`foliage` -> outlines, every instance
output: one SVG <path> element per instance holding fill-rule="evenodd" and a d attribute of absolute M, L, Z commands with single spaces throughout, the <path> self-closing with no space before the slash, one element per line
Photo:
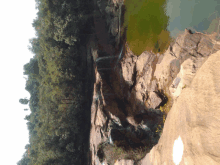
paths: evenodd
<path fill-rule="evenodd" d="M 30 161 L 30 160 L 27 155 L 27 153 L 24 153 L 22 159 L 16 164 L 19 165 L 28 165 Z"/>
<path fill-rule="evenodd" d="M 163 128 L 166 118 L 167 112 L 169 112 L 169 108 L 166 103 L 164 106 L 160 106 L 160 111 L 163 112 L 163 119 L 162 123 L 160 123 L 157 125 L 156 132 L 158 134 L 161 136 Z"/>
<path fill-rule="evenodd" d="M 28 76 L 25 89 L 30 93 L 30 99 L 20 99 L 19 102 L 23 104 L 29 103 L 31 114 L 25 117 L 29 131 L 29 143 L 23 158 L 16 164 L 21 165 L 47 165 L 86 164 L 85 153 L 85 147 L 89 142 L 87 134 L 89 126 L 85 114 L 86 114 L 84 93 L 84 82 L 82 81 L 85 76 L 85 57 L 80 55 L 85 47 L 88 36 L 84 35 L 86 33 L 91 33 L 92 31 L 93 7 L 91 5 L 91 1 L 85 0 L 77 1 L 63 0 L 36 0 L 36 7 L 38 10 L 37 17 L 32 24 L 35 29 L 37 37 L 30 40 L 29 50 L 36 54 L 28 63 L 24 65 L 24 75 Z M 64 102 L 65 98 L 71 101 L 70 105 Z"/>
<path fill-rule="evenodd" d="M 27 99 L 19 99 L 19 102 L 22 104 L 28 104 L 29 100 Z"/>
<path fill-rule="evenodd" d="M 99 144 L 98 147 L 97 155 L 101 163 L 102 162 L 105 160 L 106 160 L 108 164 L 113 165 L 117 160 L 126 159 L 137 161 L 138 161 L 144 158 L 145 156 L 149 151 L 149 146 L 140 146 L 135 148 L 128 146 L 119 146 L 110 144 L 106 142 L 103 142 Z"/>

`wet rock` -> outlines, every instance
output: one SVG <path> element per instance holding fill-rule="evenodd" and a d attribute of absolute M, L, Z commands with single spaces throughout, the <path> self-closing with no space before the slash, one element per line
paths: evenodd
<path fill-rule="evenodd" d="M 171 61 L 170 66 L 170 75 L 173 80 L 179 72 L 180 70 L 180 61 L 177 59 L 175 59 Z"/>
<path fill-rule="evenodd" d="M 110 27 L 110 31 L 114 37 L 115 36 L 118 34 L 119 30 L 118 26 L 119 28 L 119 18 L 117 17 L 114 18 L 110 21 L 112 21 Z"/>

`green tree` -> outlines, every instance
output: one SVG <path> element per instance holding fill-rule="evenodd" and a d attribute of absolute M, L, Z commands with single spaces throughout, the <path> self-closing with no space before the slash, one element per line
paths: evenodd
<path fill-rule="evenodd" d="M 36 55 L 28 63 L 24 65 L 24 75 L 27 75 L 26 84 L 25 88 L 30 94 L 30 99 L 20 99 L 19 102 L 23 104 L 29 103 L 29 107 L 31 114 L 25 117 L 29 131 L 29 136 L 30 146 L 28 146 L 29 152 L 29 165 L 39 164 L 42 165 L 50 165 L 82 164 L 84 157 L 82 147 L 85 140 L 84 136 L 85 132 L 79 130 L 84 130 L 85 125 L 82 120 L 85 112 L 82 108 L 83 100 L 83 80 L 85 76 L 83 74 L 86 66 L 83 66 L 82 48 L 83 50 L 86 44 L 85 33 L 89 35 L 92 28 L 88 28 L 93 20 L 93 13 L 92 2 L 87 0 L 36 0 L 36 6 L 38 10 L 37 16 L 32 25 L 35 28 L 37 37 L 30 40 L 29 50 Z M 63 104 L 61 100 L 67 97 L 71 99 L 71 105 Z M 27 161 L 23 158 L 19 163 Z"/>
<path fill-rule="evenodd" d="M 20 103 L 25 105 L 28 104 L 29 100 L 25 98 L 23 99 L 19 99 L 19 101 Z"/>
<path fill-rule="evenodd" d="M 17 161 L 17 165 L 29 165 L 30 159 L 29 160 L 27 152 L 25 152 L 22 157 L 22 158 L 18 163 Z"/>

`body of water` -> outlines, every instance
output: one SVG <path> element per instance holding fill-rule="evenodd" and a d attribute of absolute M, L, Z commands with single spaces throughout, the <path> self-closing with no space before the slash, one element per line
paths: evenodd
<path fill-rule="evenodd" d="M 191 29 L 193 32 L 197 31 L 207 33 L 217 32 L 218 31 L 220 7 L 220 1 L 214 0 L 127 0 L 124 2 L 126 10 L 125 10 L 123 27 L 126 27 L 127 41 L 131 49 L 136 55 L 140 55 L 143 51 L 147 50 L 151 50 L 155 53 L 163 53 L 168 47 L 171 41 L 176 38 L 181 31 L 184 31 L 185 28 Z"/>

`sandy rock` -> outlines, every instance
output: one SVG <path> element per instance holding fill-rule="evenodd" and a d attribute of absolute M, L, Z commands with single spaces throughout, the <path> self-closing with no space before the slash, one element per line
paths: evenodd
<path fill-rule="evenodd" d="M 138 58 L 136 64 L 136 69 L 138 73 L 138 74 L 142 74 L 144 72 L 144 68 L 148 66 L 145 65 L 152 65 L 152 63 L 155 57 L 156 56 L 152 53 L 146 51 L 142 53 Z"/>
<path fill-rule="evenodd" d="M 158 107 L 162 101 L 162 99 L 154 92 L 150 92 L 149 94 L 149 98 L 147 103 L 149 104 L 148 108 L 151 108 L 156 109 L 156 107 Z"/>
<path fill-rule="evenodd" d="M 137 56 L 132 56 L 130 57 L 124 59 L 126 60 L 123 60 L 121 64 L 122 64 L 122 74 L 124 79 L 129 86 L 130 88 L 133 85 L 134 81 L 135 67 L 137 59 Z"/>
<path fill-rule="evenodd" d="M 158 81 L 158 86 L 161 90 L 162 89 L 169 84 L 170 81 L 172 81 L 172 78 L 170 74 L 171 70 L 170 65 L 172 61 L 176 59 L 175 57 L 171 55 L 169 50 L 167 50 L 164 55 L 163 59 L 160 64 L 156 64 L 156 69 L 154 73 L 154 75 Z M 178 70 L 180 69 L 178 68 L 177 68 Z M 174 75 L 173 76 L 174 78 Z"/>
<path fill-rule="evenodd" d="M 120 161 L 116 161 L 114 165 L 134 165 L 134 162 L 131 160 L 118 160 Z"/>
<path fill-rule="evenodd" d="M 163 133 L 160 139 L 158 144 L 151 150 L 150 155 L 153 165 L 159 165 L 163 164 L 172 165 L 174 164 L 173 160 L 180 162 L 180 165 L 190 164 L 198 164 L 202 165 L 211 164 L 215 165 L 220 164 L 220 133 L 219 129 L 220 121 L 219 122 L 220 114 L 220 107 L 219 103 L 220 97 L 220 72 L 217 71 L 220 70 L 220 62 L 219 58 L 220 54 L 220 50 L 216 53 L 211 55 L 205 62 L 197 72 L 190 86 L 183 90 L 177 101 L 173 106 L 167 117 L 164 127 Z M 173 157 L 174 143 L 179 137 L 181 139 L 179 144 L 183 144 L 182 151 L 176 151 L 181 154 L 178 159 Z"/>
<path fill-rule="evenodd" d="M 150 86 L 149 91 L 152 92 L 158 91 L 157 81 L 156 80 L 152 80 Z"/>
<path fill-rule="evenodd" d="M 208 58 L 202 57 L 201 58 L 197 58 L 193 60 L 190 58 L 186 60 L 182 63 L 180 71 L 177 75 L 177 76 L 173 81 L 173 82 L 169 88 L 174 99 L 175 101 L 178 98 L 183 88 L 184 88 L 188 87 L 191 83 L 192 79 L 194 78 L 195 74 L 197 71 L 205 61 Z"/>
<path fill-rule="evenodd" d="M 152 71 L 153 71 L 151 66 L 146 66 L 143 71 L 140 77 L 137 77 L 137 81 L 136 79 L 137 83 L 136 83 L 137 85 L 135 87 L 136 91 L 142 92 L 142 93 L 147 91 L 148 90 L 149 90 L 151 82 L 152 75 Z"/>
<path fill-rule="evenodd" d="M 141 165 L 152 165 L 151 161 L 150 163 L 150 158 L 148 153 L 139 163 Z"/>

